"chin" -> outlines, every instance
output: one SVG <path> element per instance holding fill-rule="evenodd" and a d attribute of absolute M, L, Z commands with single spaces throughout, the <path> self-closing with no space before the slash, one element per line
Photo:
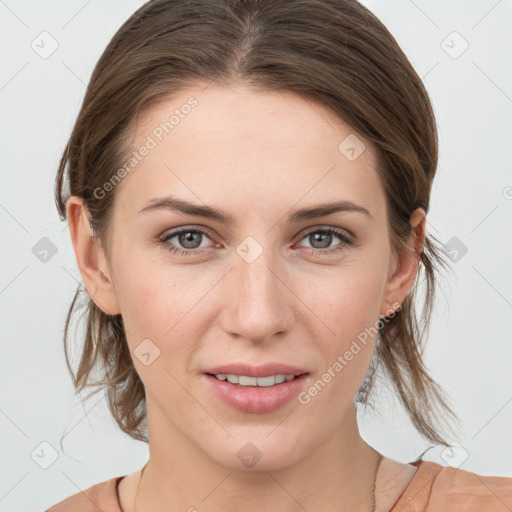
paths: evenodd
<path fill-rule="evenodd" d="M 203 448 L 210 456 L 215 461 L 229 470 L 260 471 L 279 470 L 296 463 L 304 454 L 307 449 L 306 444 L 299 438 L 296 428 L 292 434 L 287 428 L 282 428 L 281 432 L 272 431 L 275 427 L 261 427 L 255 428 L 244 428 L 242 433 L 230 431 L 234 436 Z"/>

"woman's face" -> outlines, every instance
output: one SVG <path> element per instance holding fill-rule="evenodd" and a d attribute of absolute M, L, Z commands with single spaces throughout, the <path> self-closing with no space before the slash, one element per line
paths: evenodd
<path fill-rule="evenodd" d="M 256 92 L 242 86 L 225 88 L 190 88 L 172 99 L 141 112 L 132 149 L 138 154 L 129 173 L 116 186 L 112 225 L 111 258 L 108 266 L 113 285 L 110 305 L 122 314 L 133 362 L 146 390 L 150 436 L 199 448 L 205 454 L 225 466 L 248 467 L 247 456 L 258 459 L 257 468 L 281 468 L 303 457 L 339 429 L 354 408 L 353 401 L 367 371 L 374 347 L 379 318 L 393 311 L 388 301 L 399 304 L 413 282 L 391 278 L 396 266 L 389 245 L 385 196 L 376 172 L 376 154 L 368 141 L 356 136 L 349 126 L 318 104 L 289 93 Z M 230 364 L 248 365 L 261 376 L 260 366 L 274 363 L 295 367 L 269 369 L 271 374 L 307 373 L 298 381 L 253 389 L 208 376 L 217 367 Z M 345 201 L 358 206 L 316 216 L 319 205 Z M 188 213 L 169 207 L 147 207 L 166 198 L 190 204 Z M 246 375 L 251 369 L 234 369 L 232 373 Z M 230 220 L 203 213 L 215 211 Z M 165 124 L 174 113 L 173 126 Z"/>

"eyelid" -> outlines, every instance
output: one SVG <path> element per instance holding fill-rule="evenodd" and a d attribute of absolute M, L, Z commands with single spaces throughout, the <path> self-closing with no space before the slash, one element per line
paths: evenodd
<path fill-rule="evenodd" d="M 165 230 L 162 234 L 158 236 L 158 239 L 164 239 L 179 234 L 184 231 L 188 230 L 193 231 L 204 231 L 209 238 L 213 240 L 217 238 L 210 228 L 200 224 L 193 225 L 185 225 L 170 229 Z M 352 241 L 354 241 L 356 237 L 353 232 L 345 228 L 329 225 L 315 225 L 300 231 L 295 237 L 299 242 L 305 237 L 312 233 L 322 230 L 336 230 L 342 232 L 339 234 L 345 234 Z"/>
<path fill-rule="evenodd" d="M 341 241 L 332 248 L 318 249 L 308 248 L 313 254 L 328 256 L 332 254 L 341 252 L 352 246 L 358 245 L 355 236 L 349 231 L 342 228 L 331 226 L 317 226 L 310 226 L 305 232 L 301 231 L 300 237 L 294 246 L 300 243 L 313 233 L 322 232 L 332 234 Z M 215 241 L 215 237 L 210 235 L 210 230 L 202 225 L 201 227 L 197 226 L 182 226 L 172 229 L 168 232 L 166 232 L 158 238 L 159 244 L 166 247 L 168 251 L 175 254 L 191 256 L 202 254 L 213 247 L 190 249 L 191 250 L 183 249 L 170 242 L 171 239 L 184 233 L 189 232 L 193 232 L 200 233 L 204 236 L 211 239 L 216 248 L 221 248 L 222 244 Z"/>
<path fill-rule="evenodd" d="M 306 236 L 310 234 L 318 231 L 327 230 L 333 230 L 339 232 L 339 235 L 344 235 L 352 240 L 356 239 L 355 236 L 350 230 L 331 225 L 317 225 L 306 229 L 305 231 L 301 231 L 300 237 L 301 236 L 300 240 Z"/>
<path fill-rule="evenodd" d="M 193 231 L 204 232 L 208 237 L 212 239 L 216 238 L 211 229 L 210 229 L 205 226 L 196 224 L 197 225 L 185 225 L 170 229 L 165 230 L 162 234 L 157 237 L 160 239 L 169 238 L 177 235 L 184 231 Z"/>

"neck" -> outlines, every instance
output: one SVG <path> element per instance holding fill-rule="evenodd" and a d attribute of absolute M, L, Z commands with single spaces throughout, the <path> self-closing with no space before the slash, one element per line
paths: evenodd
<path fill-rule="evenodd" d="M 207 510 L 211 512 L 230 510 L 280 512 L 315 510 L 345 512 L 370 512 L 375 509 L 372 497 L 380 455 L 362 440 L 358 431 L 355 406 L 347 408 L 336 430 L 326 437 L 323 443 L 295 462 L 285 467 L 277 463 L 277 468 L 257 470 L 258 464 L 246 471 L 220 464 L 190 441 L 185 434 L 169 425 L 156 407 L 148 401 L 148 428 L 150 456 L 137 490 L 135 512 L 143 510 Z"/>

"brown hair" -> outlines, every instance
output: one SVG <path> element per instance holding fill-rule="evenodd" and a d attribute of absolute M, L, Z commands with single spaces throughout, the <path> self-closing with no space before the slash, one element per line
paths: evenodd
<path fill-rule="evenodd" d="M 432 106 L 423 84 L 392 35 L 370 11 L 354 0 L 152 0 L 136 11 L 116 32 L 95 67 L 76 122 L 60 162 L 55 185 L 55 199 L 61 219 L 66 219 L 66 201 L 70 194 L 82 197 L 90 213 L 95 234 L 109 256 L 109 221 L 116 189 L 101 197 L 94 193 L 108 181 L 130 151 L 129 136 L 141 109 L 167 98 L 191 85 L 212 83 L 224 86 L 241 82 L 269 91 L 290 91 L 328 107 L 376 147 L 379 163 L 378 171 L 386 196 L 391 247 L 394 254 L 411 250 L 406 240 L 411 231 L 410 214 L 419 206 L 428 213 L 431 187 L 437 167 L 438 150 L 436 125 Z M 427 234 L 421 253 L 415 252 L 420 266 L 413 286 L 398 312 L 381 322 L 373 360 L 356 400 L 368 405 L 378 368 L 384 368 L 416 429 L 430 441 L 446 445 L 435 424 L 446 416 L 458 419 L 443 398 L 441 389 L 429 374 L 421 357 L 434 301 L 438 265 L 446 268 L 442 247 L 432 235 Z M 107 315 L 86 295 L 87 321 L 85 340 L 76 374 L 71 367 L 67 343 L 70 322 L 79 292 L 88 292 L 79 286 L 67 315 L 64 337 L 66 361 L 77 392 L 87 387 L 106 388 L 110 410 L 121 429 L 135 439 L 147 441 L 145 390 L 130 357 L 121 315 Z M 426 287 L 421 318 L 417 318 L 414 303 L 422 273 Z M 66 197 L 62 191 L 65 176 L 70 187 Z M 92 381 L 93 369 L 99 370 L 99 379 Z"/>

